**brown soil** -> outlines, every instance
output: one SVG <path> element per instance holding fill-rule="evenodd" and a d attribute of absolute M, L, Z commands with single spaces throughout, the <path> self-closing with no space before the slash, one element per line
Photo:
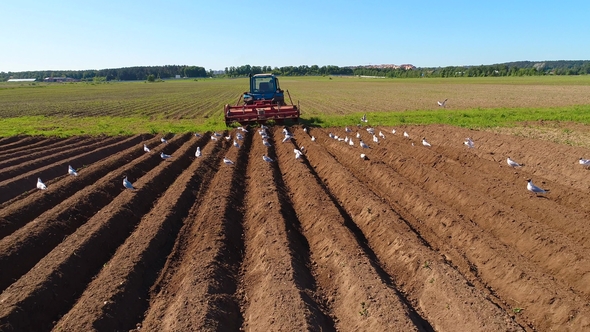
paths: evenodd
<path fill-rule="evenodd" d="M 236 149 L 230 141 L 183 135 L 171 136 L 167 144 L 149 135 L 113 139 L 80 137 L 68 140 L 21 137 L 0 140 L 1 150 L 15 153 L 2 172 L 0 218 L 0 325 L 2 331 L 66 331 L 107 330 L 184 331 L 188 330 L 259 331 L 519 331 L 578 331 L 590 329 L 590 271 L 589 216 L 590 172 L 576 162 L 581 157 L 590 158 L 590 150 L 583 144 L 565 144 L 547 135 L 534 138 L 436 125 L 392 128 L 376 128 L 387 136 L 377 144 L 363 127 L 346 134 L 343 128 L 315 129 L 289 128 L 296 137 L 284 143 L 280 127 L 269 129 L 271 147 L 266 147 L 253 127 Z M 525 190 L 528 177 L 551 192 L 539 198 Z M 590 133 L 585 127 L 568 126 L 566 133 L 580 142 Z M 63 164 L 82 162 L 78 177 L 66 176 Z M 355 147 L 328 137 L 328 133 L 353 137 Z M 39 173 L 49 186 L 46 191 L 33 190 Z M 526 165 L 513 170 L 504 162 L 508 156 Z M 134 191 L 125 190 L 122 185 L 124 175 L 138 188 Z M 462 145 L 467 136 L 476 141 L 474 150 Z M 359 148 L 356 130 L 371 149 Z M 296 160 L 293 149 L 302 148 L 305 156 Z M 426 137 L 433 147 L 422 147 L 421 138 Z M 142 151 L 143 142 L 153 149 L 149 154 Z M 174 156 L 163 162 L 160 151 Z M 224 156 L 234 161 L 236 165 L 224 165 Z M 202 157 L 195 158 L 195 148 L 201 147 Z M 18 153 L 28 146 L 32 154 Z M 401 137 L 405 129 L 412 139 Z M 263 161 L 262 154 L 275 161 Z"/>

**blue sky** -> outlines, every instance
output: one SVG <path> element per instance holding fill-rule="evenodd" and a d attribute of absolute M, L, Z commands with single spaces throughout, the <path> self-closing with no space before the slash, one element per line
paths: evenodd
<path fill-rule="evenodd" d="M 490 64 L 524 60 L 590 60 L 590 1 L 526 1 L 511 0 L 481 1 L 432 0 L 402 1 L 307 1 L 224 1 L 220 0 L 116 1 L 75 1 L 19 0 L 0 2 L 0 71 L 104 69 L 135 66 L 194 65 L 216 70 L 246 64 L 264 66 L 333 65 L 400 64 L 409 63 L 419 67 Z"/>

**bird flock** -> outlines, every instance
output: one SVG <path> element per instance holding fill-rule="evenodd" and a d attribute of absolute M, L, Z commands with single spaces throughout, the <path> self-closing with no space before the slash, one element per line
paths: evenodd
<path fill-rule="evenodd" d="M 387 137 L 381 130 L 377 131 L 374 127 L 368 125 L 369 121 L 365 113 L 361 118 L 361 124 L 357 124 L 356 133 L 348 125 L 344 129 L 345 134 L 343 138 L 331 132 L 327 133 L 329 138 L 345 144 L 351 147 L 356 147 L 357 143 L 362 150 L 370 151 L 360 153 L 361 160 L 369 160 L 369 155 L 372 147 L 364 141 L 363 137 L 368 135 L 372 144 L 378 145 Z M 244 140 L 244 136 L 249 130 L 243 127 L 238 127 L 234 138 L 232 140 L 231 133 L 224 137 L 221 133 L 214 132 L 210 137 L 212 141 L 216 141 L 222 137 L 227 141 L 232 141 L 232 147 L 236 149 L 242 148 L 240 142 Z M 533 183 L 532 179 L 528 178 L 526 187 L 528 191 L 536 195 L 544 195 L 549 193 L 549 189 L 539 187 Z M 264 146 L 268 148 L 272 147 L 267 126 L 261 125 L 257 132 L 261 139 Z M 282 129 L 283 137 L 280 144 L 289 142 L 294 138 L 294 134 L 286 127 Z M 517 161 L 507 156 L 506 163 L 510 168 L 519 169 L 525 167 L 525 164 Z M 300 161 L 303 157 L 305 148 L 294 143 L 295 147 L 293 150 L 295 159 Z M 472 137 L 466 137 L 462 143 L 468 150 L 475 149 L 476 145 Z M 134 186 L 125 175 L 122 183 L 124 188 L 131 190 L 137 190 Z M 40 190 L 46 191 L 49 187 L 38 176 L 36 187 Z M 579 158 L 578 163 L 588 169 L 590 169 L 590 159 Z M 78 171 L 69 164 L 67 174 L 74 177 L 78 176 Z M 434 147 L 425 137 L 421 137 L 421 146 L 428 148 Z M 416 146 L 410 135 L 407 131 L 403 131 L 403 139 L 410 141 L 412 146 Z M 170 160 L 173 156 L 162 151 L 160 154 L 160 158 L 165 161 Z M 309 137 L 312 142 L 316 142 L 316 137 L 310 133 L 309 128 L 303 128 L 303 130 Z M 262 155 L 263 162 L 272 163 L 275 161 L 266 153 Z M 236 163 L 226 156 L 222 159 L 224 164 L 230 166 Z M 195 157 L 198 158 L 202 156 L 201 147 L 197 147 L 195 153 Z M 149 154 L 151 151 L 147 144 L 142 143 L 144 152 Z M 168 140 L 161 136 L 160 141 L 163 145 L 168 144 Z M 397 129 L 391 129 L 391 135 L 397 135 Z M 367 134 L 361 134 L 363 127 L 363 123 L 367 124 L 364 130 Z M 447 99 L 442 102 L 438 102 L 441 107 L 444 107 Z M 195 132 L 195 137 L 201 137 L 201 134 Z"/>

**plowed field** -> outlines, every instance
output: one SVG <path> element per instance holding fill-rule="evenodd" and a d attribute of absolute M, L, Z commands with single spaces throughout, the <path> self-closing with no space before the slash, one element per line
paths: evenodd
<path fill-rule="evenodd" d="M 292 127 L 294 138 L 283 143 L 282 127 L 271 127 L 268 148 L 253 127 L 234 148 L 235 129 L 224 133 L 233 140 L 211 140 L 211 132 L 199 137 L 189 134 L 166 137 L 169 143 L 160 143 L 160 136 L 51 138 L 19 137 L 0 139 L 0 331 L 187 331 L 191 330 L 246 331 L 580 331 L 590 329 L 590 172 L 577 162 L 580 157 L 590 158 L 590 149 L 519 137 L 436 125 L 399 127 L 395 136 L 390 127 L 375 128 L 386 135 L 376 144 L 365 128 L 354 127 L 351 134 L 340 128 L 325 129 Z M 527 178 L 551 192 L 539 198 L 525 190 Z M 330 138 L 329 134 L 353 137 L 355 146 Z M 513 170 L 504 162 L 508 156 L 525 166 Z M 137 190 L 124 189 L 121 181 L 126 175 Z M 34 188 L 38 176 L 47 184 L 47 191 Z M 356 130 L 371 148 L 359 148 Z M 474 138 L 475 148 L 463 146 L 464 137 Z M 67 165 L 77 168 L 79 176 L 67 176 Z M 303 149 L 303 158 L 295 159 L 294 148 Z M 421 146 L 421 137 L 426 136 L 432 147 Z M 169 160 L 160 159 L 161 152 L 173 155 Z M 410 139 L 401 137 L 404 130 L 410 134 Z M 236 164 L 224 164 L 224 156 Z M 203 156 L 194 157 L 198 146 Z M 152 152 L 143 152 L 144 142 Z M 263 155 L 275 161 L 264 162 Z"/>

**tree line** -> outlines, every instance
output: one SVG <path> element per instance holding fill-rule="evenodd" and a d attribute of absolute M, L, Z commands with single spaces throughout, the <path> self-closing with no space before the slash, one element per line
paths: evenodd
<path fill-rule="evenodd" d="M 0 81 L 5 81 L 11 78 L 19 79 L 34 78 L 38 81 L 42 81 L 47 77 L 66 77 L 84 81 L 96 81 L 97 78 L 108 81 L 123 81 L 146 80 L 151 75 L 156 78 L 164 79 L 173 78 L 177 76 L 195 78 L 213 76 L 213 72 L 198 66 L 174 65 L 167 65 L 165 66 L 147 66 L 129 67 L 110 69 L 93 70 L 43 71 L 5 72 L 0 72 Z"/>
<path fill-rule="evenodd" d="M 590 61 L 586 60 L 572 61 L 566 60 L 538 62 L 524 61 L 490 65 L 470 66 L 454 66 L 425 68 L 417 68 L 409 70 L 398 68 L 378 68 L 363 66 L 351 66 L 341 67 L 332 65 L 324 66 L 313 65 L 287 66 L 280 67 L 244 65 L 236 67 L 226 67 L 223 73 L 217 73 L 198 66 L 175 65 L 139 67 L 131 67 L 111 69 L 71 71 L 46 71 L 0 72 L 0 81 L 5 81 L 11 78 L 35 78 L 40 82 L 46 77 L 67 77 L 84 81 L 123 81 L 164 79 L 173 78 L 177 75 L 184 77 L 211 77 L 215 76 L 238 77 L 244 77 L 250 74 L 271 73 L 282 76 L 319 76 L 336 75 L 349 76 L 353 75 L 398 78 L 440 77 L 473 77 L 506 76 L 559 75 L 590 75 Z"/>

